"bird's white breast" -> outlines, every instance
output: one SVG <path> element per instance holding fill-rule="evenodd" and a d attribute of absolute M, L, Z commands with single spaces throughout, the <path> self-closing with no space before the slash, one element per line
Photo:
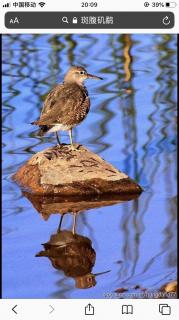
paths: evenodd
<path fill-rule="evenodd" d="M 70 129 L 69 126 L 61 124 L 54 124 L 54 126 L 47 131 L 50 132 L 56 132 L 60 130 L 63 131 L 69 130 Z"/>

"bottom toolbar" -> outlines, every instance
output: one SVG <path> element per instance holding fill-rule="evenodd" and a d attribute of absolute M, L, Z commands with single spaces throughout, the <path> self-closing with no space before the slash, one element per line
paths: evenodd
<path fill-rule="evenodd" d="M 176 320 L 179 313 L 179 305 L 177 299 L 158 299 L 154 300 L 140 299 L 133 300 L 123 299 L 122 300 L 116 299 L 94 299 L 89 300 L 83 299 L 79 300 L 49 299 L 38 299 L 36 300 L 32 299 L 28 300 L 20 299 L 16 300 L 6 299 L 0 301 L 0 318 L 9 320 L 13 319 L 26 320 L 37 319 L 37 318 L 45 320 L 54 319 L 59 319 L 60 316 L 69 320 L 71 316 L 74 320 L 89 319 L 93 320 L 127 319 L 139 320 L 145 318 L 145 320 L 154 320 L 163 319 Z"/>

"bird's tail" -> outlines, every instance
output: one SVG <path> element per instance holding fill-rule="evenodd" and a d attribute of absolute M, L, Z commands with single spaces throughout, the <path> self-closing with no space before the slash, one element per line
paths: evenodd
<path fill-rule="evenodd" d="M 39 120 L 36 120 L 30 123 L 31 125 L 35 125 L 39 126 Z"/>
<path fill-rule="evenodd" d="M 43 136 L 47 131 L 48 133 L 49 128 L 50 130 L 49 126 L 43 125 L 38 127 L 41 129 L 38 131 L 36 135 L 39 136 Z M 38 125 L 38 120 L 30 123 L 33 125 Z"/>
<path fill-rule="evenodd" d="M 45 126 L 40 126 L 40 130 L 37 132 L 37 136 L 43 136 L 47 131 L 48 133 L 49 127 L 44 125 Z"/>

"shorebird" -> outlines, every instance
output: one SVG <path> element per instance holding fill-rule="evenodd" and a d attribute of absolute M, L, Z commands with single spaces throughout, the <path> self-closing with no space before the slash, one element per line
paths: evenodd
<path fill-rule="evenodd" d="M 39 135 L 42 136 L 47 133 L 55 132 L 58 144 L 60 145 L 60 141 L 57 131 L 68 131 L 69 133 L 71 145 L 73 149 L 72 128 L 76 126 L 82 122 L 88 114 L 90 107 L 90 101 L 87 90 L 83 82 L 87 79 L 97 79 L 102 80 L 102 78 L 88 73 L 86 69 L 80 66 L 72 66 L 65 75 L 63 83 L 59 84 L 50 91 L 45 100 L 41 113 L 40 118 L 32 123 L 40 127 Z"/>

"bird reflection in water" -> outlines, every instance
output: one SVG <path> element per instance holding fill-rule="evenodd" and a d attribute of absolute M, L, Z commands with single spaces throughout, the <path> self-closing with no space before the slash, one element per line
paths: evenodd
<path fill-rule="evenodd" d="M 92 272 L 96 259 L 96 253 L 93 247 L 90 239 L 82 235 L 76 234 L 76 219 L 77 213 L 73 213 L 73 224 L 72 231 L 65 230 L 61 230 L 62 222 L 64 215 L 62 215 L 60 221 L 58 229 L 56 234 L 51 235 L 50 240 L 46 243 L 42 244 L 45 250 L 39 252 L 35 257 L 48 257 L 50 260 L 54 268 L 59 270 L 63 270 L 66 276 L 74 278 L 76 288 L 84 289 L 92 287 L 96 285 L 96 276 L 103 274 L 110 271 L 93 274 Z"/>

